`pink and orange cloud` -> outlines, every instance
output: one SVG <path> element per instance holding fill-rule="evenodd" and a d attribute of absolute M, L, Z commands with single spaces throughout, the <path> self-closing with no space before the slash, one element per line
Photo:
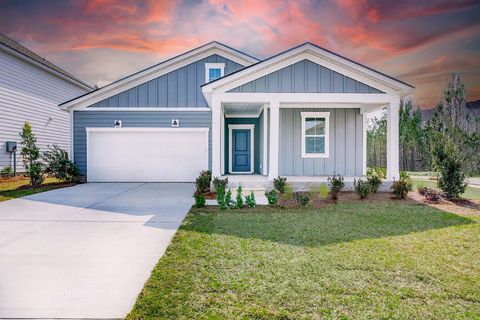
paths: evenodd
<path fill-rule="evenodd" d="M 274 54 L 306 41 L 310 41 L 408 82 L 418 87 L 413 99 L 423 107 L 431 107 L 439 101 L 450 72 L 459 72 L 464 75 L 470 100 L 480 98 L 480 4 L 472 0 L 404 1 L 363 0 L 312 1 L 308 0 L 293 1 L 283 0 L 262 1 L 254 0 L 234 1 L 226 0 L 170 1 L 140 0 L 48 1 L 0 0 L 0 31 L 8 35 L 88 82 L 104 84 L 173 55 L 186 51 L 209 41 L 216 40 L 261 58 Z"/>

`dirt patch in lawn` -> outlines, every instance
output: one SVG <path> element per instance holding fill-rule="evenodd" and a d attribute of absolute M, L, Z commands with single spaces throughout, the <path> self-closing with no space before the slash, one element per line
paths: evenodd
<path fill-rule="evenodd" d="M 480 216 L 480 200 L 458 199 L 454 199 L 450 200 L 442 199 L 436 203 L 425 200 L 425 198 L 417 192 L 410 192 L 408 196 L 411 200 L 417 201 L 441 210 L 461 215 L 468 216 Z"/>

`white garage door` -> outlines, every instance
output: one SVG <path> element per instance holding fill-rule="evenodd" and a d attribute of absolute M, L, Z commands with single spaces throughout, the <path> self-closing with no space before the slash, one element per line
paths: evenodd
<path fill-rule="evenodd" d="M 200 171 L 208 168 L 208 128 L 87 128 L 87 177 L 89 182 L 193 182 L 198 175 Z"/>

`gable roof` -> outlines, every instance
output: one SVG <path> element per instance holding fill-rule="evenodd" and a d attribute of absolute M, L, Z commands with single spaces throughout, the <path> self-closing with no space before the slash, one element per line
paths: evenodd
<path fill-rule="evenodd" d="M 396 93 L 403 96 L 411 93 L 414 87 L 409 84 L 364 65 L 326 49 L 312 43 L 307 42 L 277 54 L 257 63 L 210 82 L 202 85 L 203 94 L 218 90 L 225 92 L 248 82 L 292 64 L 302 59 L 307 59 L 350 77 L 356 80 L 364 83 L 386 93 Z M 298 57 L 295 61 L 294 57 Z"/>
<path fill-rule="evenodd" d="M 48 71 L 57 75 L 59 74 L 67 78 L 74 84 L 88 90 L 94 89 L 89 85 L 69 73 L 56 65 L 45 59 L 34 52 L 23 46 L 14 40 L 2 33 L 0 33 L 0 48 L 15 54 L 21 57 L 31 63 L 33 62 L 38 64 L 44 67 Z"/>
<path fill-rule="evenodd" d="M 244 66 L 249 66 L 260 61 L 254 57 L 216 41 L 213 41 L 206 44 L 186 52 L 163 61 L 159 63 L 113 82 L 103 87 L 70 100 L 62 103 L 60 107 L 65 110 L 76 108 L 83 108 L 100 101 L 108 97 L 124 91 L 175 70 L 195 61 L 213 54 L 219 54 L 227 58 Z"/>

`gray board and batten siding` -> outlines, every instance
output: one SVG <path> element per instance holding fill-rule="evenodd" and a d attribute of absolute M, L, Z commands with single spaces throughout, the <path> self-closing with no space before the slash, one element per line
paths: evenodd
<path fill-rule="evenodd" d="M 229 91 L 230 92 L 261 93 L 382 93 L 381 91 L 325 67 L 319 65 L 306 59 L 244 84 Z"/>
<path fill-rule="evenodd" d="M 74 161 L 79 168 L 82 175 L 86 175 L 87 171 L 87 151 L 86 128 L 91 127 L 113 127 L 114 120 L 122 120 L 122 127 L 151 127 L 156 128 L 167 127 L 171 127 L 171 119 L 178 119 L 181 127 L 190 128 L 209 128 L 209 142 L 208 146 L 209 152 L 209 168 L 211 168 L 211 111 L 207 111 L 170 111 L 161 112 L 155 111 L 95 111 L 74 111 L 73 117 L 74 123 Z M 132 153 L 135 152 L 135 146 L 124 146 L 130 148 Z M 191 160 L 196 162 L 196 159 Z"/>
<path fill-rule="evenodd" d="M 330 176 L 334 174 L 340 174 L 346 176 L 361 176 L 363 172 L 363 118 L 358 108 L 353 108 L 347 109 L 343 108 L 291 109 L 280 109 L 279 163 L 279 174 L 283 176 Z M 329 158 L 301 158 L 301 111 L 314 112 L 330 112 L 329 124 Z"/>
<path fill-rule="evenodd" d="M 159 77 L 110 97 L 90 106 L 89 108 L 130 107 L 140 107 L 185 108 L 208 107 L 207 103 L 201 91 L 201 85 L 205 84 L 205 63 L 225 63 L 224 76 L 244 68 L 244 66 L 219 55 L 214 54 L 205 58 L 189 64 Z"/>

